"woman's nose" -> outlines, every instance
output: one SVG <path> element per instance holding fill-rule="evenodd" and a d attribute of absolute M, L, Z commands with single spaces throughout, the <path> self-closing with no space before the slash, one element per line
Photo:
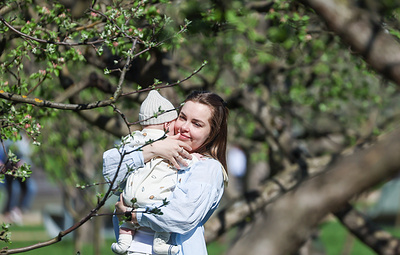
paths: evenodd
<path fill-rule="evenodd" d="M 181 126 L 181 130 L 184 131 L 188 132 L 187 131 L 189 130 L 189 126 L 187 122 L 183 123 L 183 125 Z"/>

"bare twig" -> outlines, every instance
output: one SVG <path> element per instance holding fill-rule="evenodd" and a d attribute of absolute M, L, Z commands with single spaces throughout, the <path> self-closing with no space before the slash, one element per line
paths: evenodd
<path fill-rule="evenodd" d="M 69 47 L 76 46 L 89 45 L 93 45 L 105 42 L 105 39 L 101 39 L 92 41 L 88 41 L 75 43 L 69 42 L 64 42 L 58 41 L 60 42 L 45 40 L 41 39 L 31 36 L 20 31 L 15 28 L 10 24 L 6 21 L 2 15 L 0 15 L 0 21 L 11 30 L 22 37 L 41 43 L 58 45 L 71 46 Z"/>

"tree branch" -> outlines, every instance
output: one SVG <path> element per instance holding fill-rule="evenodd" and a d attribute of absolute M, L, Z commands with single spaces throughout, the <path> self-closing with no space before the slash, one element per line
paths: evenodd
<path fill-rule="evenodd" d="M 400 254 L 400 241 L 398 238 L 394 238 L 391 234 L 374 224 L 365 216 L 359 212 L 353 209 L 351 205 L 347 203 L 344 207 L 334 213 L 335 216 L 340 220 L 343 225 L 361 241 L 367 245 L 371 248 L 378 254 L 383 255 L 387 255 Z"/>
<path fill-rule="evenodd" d="M 0 21 L 12 31 L 22 37 L 41 43 L 68 46 L 72 47 L 73 46 L 91 45 L 95 46 L 94 45 L 105 42 L 107 40 L 103 39 L 91 41 L 79 42 L 78 43 L 66 42 L 58 41 L 60 42 L 46 40 L 40 39 L 26 34 L 18 30 L 6 21 L 2 15 L 0 15 Z"/>
<path fill-rule="evenodd" d="M 296 173 L 298 169 L 295 165 L 281 172 L 273 178 L 268 180 L 258 194 L 253 194 L 253 198 L 250 199 L 246 198 L 242 198 L 230 204 L 208 221 L 205 226 L 205 236 L 207 243 L 215 240 L 230 229 L 243 222 L 247 217 L 252 217 L 255 212 L 258 212 L 263 209 L 267 205 L 278 199 L 289 190 L 299 185 L 302 180 L 297 177 Z M 308 160 L 309 170 L 312 176 L 322 172 L 331 160 L 331 156 L 323 156 L 325 157 L 315 158 Z"/>
<path fill-rule="evenodd" d="M 111 105 L 115 101 L 110 99 L 106 100 L 89 103 L 81 104 L 68 104 L 58 103 L 37 98 L 31 98 L 7 92 L 0 90 L 0 98 L 15 102 L 21 103 L 30 104 L 40 107 L 44 107 L 65 110 L 73 110 L 78 111 L 83 110 L 87 110 Z"/>
<path fill-rule="evenodd" d="M 315 10 L 326 22 L 329 28 L 333 31 L 351 46 L 352 51 L 361 55 L 370 66 L 389 79 L 400 85 L 400 44 L 388 32 L 383 29 L 381 25 L 376 22 L 373 16 L 354 5 L 350 5 L 348 1 L 320 0 L 301 0 L 304 4 L 309 6 Z"/>

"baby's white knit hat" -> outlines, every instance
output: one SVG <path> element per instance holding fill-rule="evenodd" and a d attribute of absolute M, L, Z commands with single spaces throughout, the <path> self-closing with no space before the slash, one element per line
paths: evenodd
<path fill-rule="evenodd" d="M 175 108 L 171 102 L 162 96 L 155 90 L 151 90 L 146 98 L 143 102 L 140 107 L 139 116 L 139 120 L 141 125 L 145 125 L 160 124 L 171 121 L 177 118 L 177 112 Z M 153 116 L 157 115 L 157 117 Z"/>

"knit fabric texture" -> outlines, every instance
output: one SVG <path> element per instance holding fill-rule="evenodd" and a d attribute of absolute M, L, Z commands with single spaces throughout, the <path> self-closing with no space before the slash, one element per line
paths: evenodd
<path fill-rule="evenodd" d="M 155 90 L 151 90 L 146 98 L 141 105 L 139 113 L 139 120 L 141 125 L 149 125 L 160 124 L 171 121 L 177 118 L 177 112 L 175 108 L 171 102 L 162 96 L 159 92 Z"/>

